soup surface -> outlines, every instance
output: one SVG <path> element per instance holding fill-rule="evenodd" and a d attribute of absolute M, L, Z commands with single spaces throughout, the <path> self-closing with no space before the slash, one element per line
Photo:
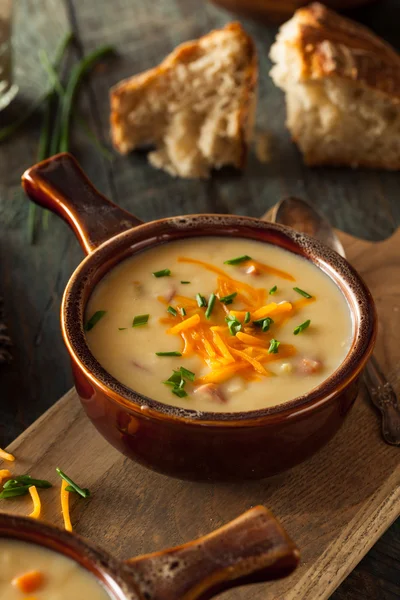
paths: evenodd
<path fill-rule="evenodd" d="M 84 569 L 74 561 L 62 555 L 41 546 L 17 540 L 5 538 L 0 538 L 0 600 L 110 600 L 110 596 L 105 591 L 95 577 Z"/>
<path fill-rule="evenodd" d="M 88 345 L 100 364 L 120 382 L 148 397 L 170 405 L 201 411 L 229 412 L 254 410 L 278 405 L 310 391 L 336 370 L 346 356 L 352 341 L 352 321 L 348 305 L 342 293 L 329 277 L 307 260 L 273 245 L 241 238 L 206 237 L 172 242 L 133 256 L 117 266 L 100 281 L 88 302 L 85 324 Z"/>

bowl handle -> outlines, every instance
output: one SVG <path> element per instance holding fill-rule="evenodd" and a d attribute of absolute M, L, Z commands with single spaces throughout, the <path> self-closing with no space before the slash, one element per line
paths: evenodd
<path fill-rule="evenodd" d="M 135 585 L 142 597 L 151 600 L 205 600 L 229 588 L 245 584 L 278 579 L 289 575 L 297 566 L 299 559 L 299 551 L 271 512 L 261 506 L 257 506 L 216 531 L 199 539 L 178 547 L 132 559 L 126 562 Z"/>
<path fill-rule="evenodd" d="M 70 225 L 84 250 L 88 254 L 116 234 L 141 224 L 140 220 L 110 201 L 98 191 L 89 180 L 73 156 L 68 153 L 62 153 L 54 156 L 31 167 L 22 176 L 22 185 L 26 193 L 35 203 L 54 212 L 60 216 Z"/>

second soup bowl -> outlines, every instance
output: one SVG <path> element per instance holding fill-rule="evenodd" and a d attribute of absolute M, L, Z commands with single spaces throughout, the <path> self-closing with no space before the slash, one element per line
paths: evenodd
<path fill-rule="evenodd" d="M 360 377 L 373 348 L 376 335 L 376 315 L 373 300 L 363 281 L 351 266 L 336 253 L 315 240 L 285 227 L 252 218 L 230 215 L 193 215 L 169 218 L 143 223 L 102 196 L 92 185 L 71 155 L 61 154 L 29 168 L 22 177 L 23 187 L 33 201 L 65 218 L 74 231 L 87 256 L 74 272 L 65 290 L 61 311 L 62 333 L 71 359 L 76 388 L 86 413 L 100 433 L 115 447 L 127 456 L 152 469 L 179 478 L 207 480 L 256 479 L 267 477 L 294 466 L 311 456 L 331 439 L 343 423 L 358 394 Z M 322 383 L 307 393 L 283 404 L 259 410 L 240 412 L 201 412 L 169 406 L 135 392 L 112 377 L 97 361 L 88 347 L 84 329 L 85 309 L 94 287 L 118 263 L 138 252 L 176 240 L 200 236 L 224 236 L 250 239 L 277 246 L 303 257 L 329 276 L 345 296 L 352 316 L 353 334 L 350 350 L 339 368 Z"/>

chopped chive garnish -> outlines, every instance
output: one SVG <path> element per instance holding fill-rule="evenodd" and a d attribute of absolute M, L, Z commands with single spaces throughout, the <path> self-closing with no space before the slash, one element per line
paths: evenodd
<path fill-rule="evenodd" d="M 194 373 L 187 369 L 183 367 L 180 367 L 181 376 L 191 381 L 194 381 L 195 377 L 195 373 Z"/>
<path fill-rule="evenodd" d="M 65 480 L 74 490 L 74 491 L 80 495 L 84 498 L 86 498 L 90 496 L 90 491 L 86 488 L 82 488 L 79 486 L 64 473 L 58 468 L 56 468 L 57 473 L 59 474 L 61 478 Z"/>
<path fill-rule="evenodd" d="M 231 294 L 220 298 L 220 302 L 226 305 L 228 305 L 232 303 L 234 298 L 237 296 L 237 292 L 235 292 Z"/>
<path fill-rule="evenodd" d="M 146 314 L 144 315 L 139 315 L 135 316 L 132 323 L 132 327 L 136 327 L 141 326 L 147 324 L 150 315 Z"/>
<path fill-rule="evenodd" d="M 182 356 L 182 354 L 180 352 L 176 351 L 167 351 L 165 352 L 156 352 L 155 354 L 158 356 L 168 356 L 173 357 L 171 356 L 178 357 Z"/>
<path fill-rule="evenodd" d="M 244 324 L 246 324 L 250 322 L 250 312 L 246 312 L 244 320 Z"/>
<path fill-rule="evenodd" d="M 128 328 L 124 327 L 122 327 L 117 329 L 120 331 L 125 330 Z"/>
<path fill-rule="evenodd" d="M 42 480 L 33 478 L 29 475 L 20 475 L 22 476 L 17 476 L 13 479 L 6 482 L 3 487 L 5 489 L 16 487 L 20 487 L 26 485 L 35 486 L 38 488 L 44 489 L 51 488 L 52 484 L 46 480 Z"/>
<path fill-rule="evenodd" d="M 246 261 L 251 260 L 251 257 L 247 255 L 243 255 L 238 257 L 224 261 L 224 264 L 233 265 L 239 264 Z"/>
<path fill-rule="evenodd" d="M 307 320 L 295 328 L 293 332 L 295 334 L 293 335 L 297 335 L 301 332 L 308 328 L 311 322 L 311 320 Z"/>
<path fill-rule="evenodd" d="M 174 316 L 177 316 L 177 312 L 172 306 L 168 306 L 167 311 L 168 312 Z"/>
<path fill-rule="evenodd" d="M 208 306 L 205 315 L 207 319 L 209 319 L 211 315 L 215 303 L 216 297 L 216 296 L 213 292 L 210 296 L 208 303 Z"/>
<path fill-rule="evenodd" d="M 182 281 L 179 283 L 184 284 L 189 284 L 192 282 L 188 281 Z"/>
<path fill-rule="evenodd" d="M 227 323 L 227 325 L 231 335 L 235 336 L 242 328 L 242 325 L 240 321 L 235 317 L 233 315 L 230 315 L 224 319 Z"/>
<path fill-rule="evenodd" d="M 195 377 L 194 373 L 188 370 L 181 366 L 179 370 L 174 370 L 173 373 L 168 380 L 164 381 L 163 383 L 172 387 L 172 392 L 179 397 L 185 397 L 189 394 L 183 389 L 186 383 L 185 379 L 190 381 L 194 381 Z"/>
<path fill-rule="evenodd" d="M 172 393 L 182 398 L 183 397 L 187 397 L 188 395 L 186 391 L 183 388 L 179 387 L 175 387 L 172 389 Z"/>
<path fill-rule="evenodd" d="M 29 489 L 34 484 L 30 484 L 30 485 L 19 486 L 6 488 L 0 493 L 0 499 L 5 499 L 14 497 L 18 496 L 22 496 L 28 494 L 29 490 Z"/>
<path fill-rule="evenodd" d="M 311 295 L 297 287 L 294 287 L 293 290 L 297 292 L 299 294 L 308 299 L 312 298 L 312 295 Z"/>
<path fill-rule="evenodd" d="M 280 344 L 280 342 L 275 339 L 272 339 L 270 342 L 270 347 L 269 345 L 268 353 L 272 353 L 274 354 L 278 353 L 278 348 Z"/>
<path fill-rule="evenodd" d="M 155 272 L 152 273 L 154 277 L 155 276 L 157 278 L 169 276 L 171 275 L 171 273 L 170 269 L 165 269 Z"/>
<path fill-rule="evenodd" d="M 179 310 L 182 316 L 186 316 L 186 311 L 184 307 L 181 307 Z"/>
<path fill-rule="evenodd" d="M 276 293 L 277 289 L 277 285 L 273 286 L 269 291 L 269 295 L 272 295 Z"/>
<path fill-rule="evenodd" d="M 207 302 L 204 296 L 202 296 L 199 292 L 196 296 L 196 299 L 199 307 L 203 307 L 207 306 Z"/>
<path fill-rule="evenodd" d="M 85 331 L 90 331 L 99 321 L 106 313 L 108 311 L 101 310 L 100 311 L 96 311 L 92 316 L 87 322 L 84 327 Z"/>
<path fill-rule="evenodd" d="M 270 326 L 270 325 L 274 323 L 273 319 L 269 317 L 266 317 L 252 322 L 257 327 L 261 327 L 262 331 L 265 332 L 269 330 Z"/>

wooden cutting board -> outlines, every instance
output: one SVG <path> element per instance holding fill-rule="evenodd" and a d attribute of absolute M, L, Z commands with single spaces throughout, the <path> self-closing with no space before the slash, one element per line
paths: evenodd
<path fill-rule="evenodd" d="M 179 481 L 150 471 L 126 459 L 104 441 L 84 415 L 75 392 L 71 390 L 12 444 L 10 449 L 18 459 L 12 467 L 15 473 L 27 473 L 59 483 L 54 468 L 59 466 L 80 484 L 91 489 L 93 496 L 90 500 L 73 499 L 72 518 L 76 532 L 91 539 L 119 557 L 125 558 L 179 544 L 208 532 L 256 504 L 265 504 L 280 518 L 302 552 L 301 566 L 285 581 L 225 592 L 222 597 L 228 600 L 322 600 L 327 599 L 400 513 L 400 448 L 386 446 L 381 439 L 379 419 L 364 389 L 343 428 L 327 446 L 307 462 L 283 474 L 258 482 L 211 484 Z M 398 340 L 400 329 L 400 229 L 389 239 L 380 243 L 371 243 L 340 234 L 350 260 L 369 284 L 377 304 L 380 326 L 376 354 L 392 383 L 400 395 L 400 347 Z M 43 492 L 44 519 L 61 526 L 57 487 Z M 26 514 L 30 511 L 30 500 L 21 498 L 6 505 L 10 511 Z"/>

